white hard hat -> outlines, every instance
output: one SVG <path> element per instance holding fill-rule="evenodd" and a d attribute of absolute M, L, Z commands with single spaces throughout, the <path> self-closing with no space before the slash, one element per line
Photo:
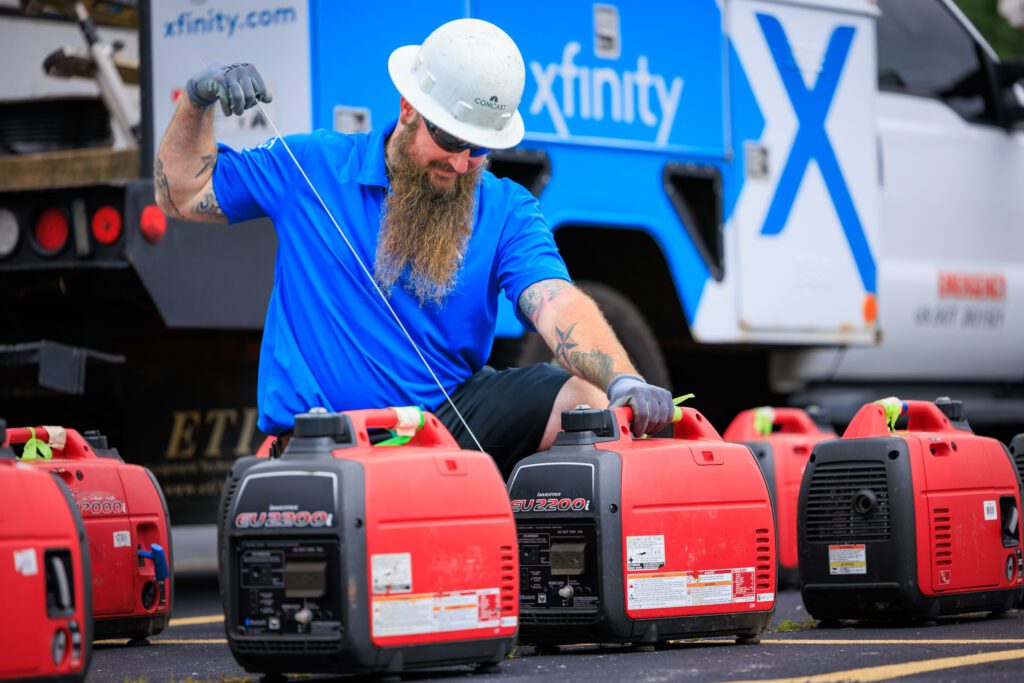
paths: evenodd
<path fill-rule="evenodd" d="M 402 96 L 424 117 L 439 128 L 474 145 L 494 149 L 505 149 L 515 146 L 522 140 L 525 131 L 522 118 L 517 109 L 524 89 L 525 67 L 521 54 L 512 39 L 496 25 L 477 19 L 459 19 L 445 24 L 433 31 L 420 46 L 412 45 L 400 47 L 391 54 L 388 64 L 390 76 Z"/>

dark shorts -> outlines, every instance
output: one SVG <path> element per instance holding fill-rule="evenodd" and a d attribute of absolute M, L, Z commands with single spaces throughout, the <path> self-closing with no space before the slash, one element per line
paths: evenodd
<path fill-rule="evenodd" d="M 556 397 L 570 376 L 564 369 L 545 364 L 540 364 L 522 368 L 512 368 L 499 371 L 486 366 L 457 388 L 451 395 L 453 401 L 486 452 L 494 458 L 503 476 L 507 478 L 519 460 L 536 452 L 544 433 Z M 476 450 L 476 446 L 450 404 L 446 400 L 433 411 L 463 448 Z"/>

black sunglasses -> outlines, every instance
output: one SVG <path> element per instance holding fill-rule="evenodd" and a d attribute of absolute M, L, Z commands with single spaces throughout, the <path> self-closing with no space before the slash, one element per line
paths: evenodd
<path fill-rule="evenodd" d="M 488 154 L 491 150 L 487 148 L 479 146 L 475 146 L 463 140 L 444 131 L 423 117 L 424 124 L 433 141 L 443 150 L 450 153 L 458 153 L 468 149 L 470 157 L 480 157 Z"/>

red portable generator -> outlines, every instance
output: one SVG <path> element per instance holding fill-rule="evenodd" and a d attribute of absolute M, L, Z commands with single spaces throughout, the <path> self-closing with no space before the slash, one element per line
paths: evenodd
<path fill-rule="evenodd" d="M 824 620 L 851 619 L 933 619 L 941 615 L 978 611 L 1002 612 L 1016 605 L 1023 589 L 1020 480 L 1005 446 L 994 439 L 974 435 L 963 416 L 963 403 L 942 398 L 937 402 L 887 400 L 862 406 L 841 438 L 821 443 L 814 450 L 801 487 L 798 518 L 799 567 L 804 605 L 813 617 Z M 906 430 L 893 431 L 898 414 L 907 415 Z"/>
<path fill-rule="evenodd" d="M 3 425 L 0 421 L 0 602 L 3 606 L 3 615 L 0 619 L 0 680 L 63 681 L 84 681 L 91 654 L 91 621 L 89 557 L 81 518 L 68 490 L 58 479 L 38 470 L 15 462 L 13 452 L 3 446 Z"/>
<path fill-rule="evenodd" d="M 508 486 L 519 537 L 521 642 L 545 646 L 583 642 L 653 644 L 670 639 L 706 635 L 737 635 L 739 642 L 756 642 L 774 612 L 776 581 L 774 518 L 765 479 L 748 448 L 725 442 L 698 411 L 684 407 L 678 411 L 673 438 L 633 439 L 629 431 L 630 409 L 598 410 L 584 408 L 562 412 L 562 430 L 551 449 L 520 460 L 511 474 Z"/>
<path fill-rule="evenodd" d="M 518 621 L 515 525 L 501 476 L 491 457 L 481 452 L 460 450 L 454 439 L 434 416 L 409 407 L 339 413 L 313 412 L 297 416 L 293 436 L 279 458 L 249 457 L 236 461 L 223 491 L 219 544 L 220 576 L 227 637 L 233 656 L 247 671 L 268 673 L 367 672 L 401 672 L 409 669 L 463 664 L 498 665 L 515 644 Z M 369 436 L 372 429 L 395 429 L 400 438 L 372 446 Z"/>
<path fill-rule="evenodd" d="M 76 430 L 53 426 L 8 429 L 8 443 L 23 445 L 22 464 L 54 473 L 68 486 L 84 521 L 92 566 L 92 602 L 95 639 L 128 638 L 136 641 L 161 632 L 169 622 L 173 599 L 173 589 L 169 569 L 171 558 L 168 509 L 162 491 L 154 476 L 147 468 L 124 462 L 115 449 L 108 447 L 106 438 L 97 432 L 86 432 L 84 436 Z"/>
<path fill-rule="evenodd" d="M 820 412 L 809 412 L 799 408 L 777 408 L 766 407 L 743 411 L 735 417 L 724 433 L 725 441 L 744 443 L 751 449 L 767 481 L 769 492 L 773 501 L 778 533 L 778 585 L 796 587 L 799 583 L 797 548 L 797 506 L 803 473 L 814 446 L 820 441 L 837 436 Z"/>

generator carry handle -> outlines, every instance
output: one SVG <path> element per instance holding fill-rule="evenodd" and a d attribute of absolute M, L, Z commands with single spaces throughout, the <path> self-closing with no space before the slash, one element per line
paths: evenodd
<path fill-rule="evenodd" d="M 714 427 L 700 412 L 693 408 L 676 406 L 673 421 L 673 438 L 680 439 L 708 441 L 722 441 L 722 438 Z M 611 408 L 615 413 L 620 426 L 621 438 L 631 438 L 629 428 L 633 415 L 632 409 L 628 406 Z"/>
<path fill-rule="evenodd" d="M 725 439 L 729 441 L 759 441 L 768 436 L 781 434 L 792 435 L 817 435 L 822 433 L 822 429 L 804 409 L 787 407 L 764 407 L 745 410 L 737 415 L 725 431 Z"/>
<path fill-rule="evenodd" d="M 43 460 L 51 458 L 51 451 L 60 451 L 59 456 L 64 459 L 89 459 L 97 457 L 89 444 L 77 430 L 50 425 L 46 426 L 7 428 L 6 445 L 36 443 Z"/>
<path fill-rule="evenodd" d="M 864 438 L 887 436 L 892 432 L 891 426 L 899 415 L 908 415 L 907 432 L 941 432 L 960 433 L 935 403 L 929 401 L 889 399 L 884 399 L 863 406 L 856 414 L 844 433 L 842 438 Z M 899 412 L 895 411 L 892 406 L 898 405 L 893 401 L 898 402 Z M 887 414 L 887 403 L 891 408 Z"/>
<path fill-rule="evenodd" d="M 409 436 L 408 443 L 414 446 L 460 448 L 457 442 L 440 421 L 431 413 L 414 408 L 391 407 L 391 408 L 348 411 L 344 413 L 351 420 L 357 445 L 361 447 L 371 447 L 368 429 L 383 429 L 394 430 L 400 435 L 404 433 Z"/>

